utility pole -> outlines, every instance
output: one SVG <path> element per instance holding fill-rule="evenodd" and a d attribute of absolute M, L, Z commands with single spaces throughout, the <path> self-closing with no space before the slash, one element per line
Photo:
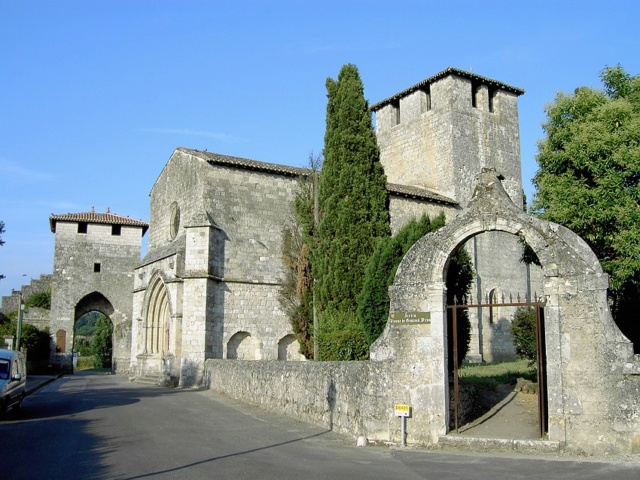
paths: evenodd
<path fill-rule="evenodd" d="M 20 291 L 19 302 L 18 316 L 17 327 L 17 333 L 16 350 L 19 351 L 20 349 L 21 343 L 22 327 L 24 306 L 22 294 L 22 290 Z"/>

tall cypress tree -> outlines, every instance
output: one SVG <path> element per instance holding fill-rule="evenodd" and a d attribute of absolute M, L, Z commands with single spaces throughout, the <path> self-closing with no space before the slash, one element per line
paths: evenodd
<path fill-rule="evenodd" d="M 364 95 L 364 88 L 357 69 L 353 64 L 343 66 L 336 81 L 330 78 L 326 82 L 328 101 L 327 108 L 324 159 L 319 191 L 320 221 L 312 255 L 315 301 L 319 313 L 328 311 L 353 314 L 355 321 L 356 299 L 362 289 L 365 269 L 379 237 L 390 236 L 389 203 L 385 174 L 382 167 L 370 110 Z"/>

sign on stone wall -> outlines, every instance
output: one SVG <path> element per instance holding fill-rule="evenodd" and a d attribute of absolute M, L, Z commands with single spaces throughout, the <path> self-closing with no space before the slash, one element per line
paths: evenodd
<path fill-rule="evenodd" d="M 424 324 L 431 324 L 431 316 L 430 312 L 392 312 L 390 315 L 390 323 L 393 325 Z"/>

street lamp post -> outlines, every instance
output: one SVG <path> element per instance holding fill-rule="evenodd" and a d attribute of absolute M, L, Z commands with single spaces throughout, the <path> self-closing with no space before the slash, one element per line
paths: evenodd
<path fill-rule="evenodd" d="M 19 303 L 18 315 L 17 328 L 17 333 L 16 350 L 20 351 L 22 330 L 23 314 L 25 306 L 23 302 L 22 292 L 20 292 Z"/>

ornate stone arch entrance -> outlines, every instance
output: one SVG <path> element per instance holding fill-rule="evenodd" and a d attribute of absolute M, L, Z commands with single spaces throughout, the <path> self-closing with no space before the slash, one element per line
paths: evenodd
<path fill-rule="evenodd" d="M 167 290 L 160 276 L 156 276 L 151 285 L 148 296 L 146 308 L 146 315 L 144 329 L 144 348 L 143 353 L 164 355 L 169 353 L 170 335 L 169 329 L 170 325 L 170 310 Z"/>
<path fill-rule="evenodd" d="M 181 328 L 180 315 L 175 313 L 175 301 L 172 296 L 176 294 L 171 290 L 160 272 L 155 272 L 151 278 L 143 300 L 142 315 L 135 330 L 135 347 L 137 364 L 137 375 L 155 378 L 155 382 L 170 385 L 175 385 L 179 376 L 179 367 L 181 351 Z"/>
<path fill-rule="evenodd" d="M 622 442 L 636 442 L 640 424 L 637 398 L 623 415 L 620 411 L 620 396 L 632 399 L 640 387 L 640 378 L 631 372 L 639 362 L 633 355 L 633 346 L 622 334 L 613 321 L 607 303 L 608 276 L 603 272 L 596 257 L 583 240 L 564 227 L 528 215 L 512 203 L 502 186 L 500 178 L 493 169 L 481 173 L 474 197 L 465 211 L 443 228 L 420 239 L 403 259 L 390 292 L 390 321 L 384 333 L 371 349 L 372 361 L 386 361 L 394 376 L 392 392 L 393 402 L 410 404 L 413 409 L 413 428 L 408 434 L 418 443 L 435 443 L 449 432 L 449 397 L 447 365 L 446 292 L 445 281 L 451 253 L 470 238 L 484 232 L 501 231 L 522 237 L 533 249 L 539 258 L 544 274 L 545 326 L 547 365 L 548 440 L 561 445 L 577 445 L 586 450 L 602 451 L 603 443 L 613 451 Z M 424 321 L 417 323 L 399 323 L 392 320 L 408 312 L 418 313 Z"/>

